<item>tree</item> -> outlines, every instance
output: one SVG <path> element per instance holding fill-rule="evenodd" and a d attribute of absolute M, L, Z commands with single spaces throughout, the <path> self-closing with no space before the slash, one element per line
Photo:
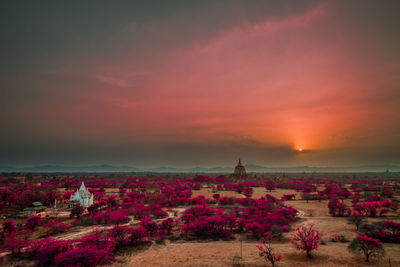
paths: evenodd
<path fill-rule="evenodd" d="M 4 220 L 2 225 L 3 227 L 3 233 L 6 234 L 11 235 L 16 232 L 17 228 L 16 224 L 15 224 L 14 220 L 9 219 L 5 219 L 7 220 Z"/>
<path fill-rule="evenodd" d="M 346 204 L 342 202 L 339 202 L 338 199 L 332 199 L 328 204 L 329 212 L 332 216 L 337 217 L 344 217 L 350 215 L 350 208 L 348 208 Z"/>
<path fill-rule="evenodd" d="M 66 190 L 62 196 L 62 199 L 65 200 L 70 200 L 71 195 L 73 194 L 73 191 L 69 190 L 67 192 Z"/>
<path fill-rule="evenodd" d="M 72 218 L 76 216 L 78 219 L 83 214 L 84 210 L 84 208 L 80 205 L 78 204 L 76 205 L 71 209 L 70 218 Z"/>
<path fill-rule="evenodd" d="M 267 263 L 268 261 L 271 263 L 272 267 L 275 267 L 275 262 L 280 261 L 282 258 L 282 256 L 278 254 L 275 253 L 273 248 L 271 247 L 272 233 L 268 232 L 265 236 L 265 237 L 260 240 L 259 243 L 260 245 L 255 246 L 259 249 L 259 254 L 261 258 L 262 256 Z"/>
<path fill-rule="evenodd" d="M 268 180 L 265 182 L 265 186 L 266 190 L 269 190 L 270 192 L 275 189 L 275 182 L 272 180 Z"/>
<path fill-rule="evenodd" d="M 252 196 L 253 192 L 253 188 L 249 187 L 245 187 L 243 190 L 243 194 L 247 197 L 250 198 Z"/>
<path fill-rule="evenodd" d="M 369 258 L 372 257 L 380 257 L 384 255 L 384 250 L 382 246 L 382 245 L 378 239 L 371 238 L 365 235 L 360 235 L 358 236 L 352 240 L 348 247 L 349 250 L 354 253 L 363 253 L 367 262 L 369 262 Z"/>
<path fill-rule="evenodd" d="M 314 229 L 314 224 L 303 224 L 296 227 L 294 232 L 292 236 L 292 243 L 295 247 L 296 249 L 305 251 L 308 259 L 312 257 L 311 252 L 312 251 L 317 249 L 322 240 L 322 232 L 316 229 Z"/>
<path fill-rule="evenodd" d="M 356 227 L 357 231 L 359 230 L 359 226 L 367 221 L 365 219 L 359 212 L 355 211 L 347 219 L 349 224 L 354 224 Z"/>
<path fill-rule="evenodd" d="M 29 230 L 34 231 L 37 226 L 41 223 L 42 219 L 40 216 L 38 216 L 34 215 L 34 216 L 29 217 L 26 221 L 25 227 Z"/>

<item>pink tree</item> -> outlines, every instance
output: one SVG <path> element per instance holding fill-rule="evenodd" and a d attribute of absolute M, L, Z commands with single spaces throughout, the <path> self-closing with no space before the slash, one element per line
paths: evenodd
<path fill-rule="evenodd" d="M 296 249 L 305 251 L 308 259 L 312 257 L 311 252 L 312 251 L 317 249 L 322 240 L 322 232 L 314 228 L 314 224 L 303 224 L 296 227 L 293 234 L 292 235 L 292 243 Z"/>
<path fill-rule="evenodd" d="M 76 216 L 78 219 L 82 215 L 84 211 L 84 206 L 83 208 L 80 204 L 76 205 L 71 209 L 70 218 L 72 218 Z"/>
<path fill-rule="evenodd" d="M 7 220 L 3 221 L 3 234 L 6 234 L 11 235 L 17 231 L 17 227 L 14 221 L 10 219 L 5 219 Z"/>
<path fill-rule="evenodd" d="M 62 196 L 62 199 L 65 200 L 70 200 L 71 195 L 73 194 L 73 191 L 69 190 L 67 192 L 66 190 Z"/>
<path fill-rule="evenodd" d="M 245 187 L 243 190 L 243 194 L 247 197 L 250 198 L 252 196 L 253 192 L 253 188 L 249 187 Z"/>
<path fill-rule="evenodd" d="M 34 231 L 37 226 L 41 223 L 42 219 L 40 216 L 38 216 L 34 215 L 34 216 L 29 217 L 26 221 L 25 227 L 29 230 Z"/>
<path fill-rule="evenodd" d="M 272 267 L 275 267 L 275 262 L 280 261 L 282 258 L 282 256 L 278 254 L 275 253 L 273 248 L 271 246 L 271 241 L 273 236 L 271 232 L 269 232 L 265 235 L 266 236 L 259 241 L 259 245 L 255 246 L 259 249 L 259 253 L 260 257 L 263 257 L 268 263 L 268 261 L 271 263 Z"/>

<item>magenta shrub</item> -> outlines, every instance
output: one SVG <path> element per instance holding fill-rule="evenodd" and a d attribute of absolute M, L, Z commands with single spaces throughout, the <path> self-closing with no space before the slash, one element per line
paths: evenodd
<path fill-rule="evenodd" d="M 168 218 L 164 220 L 163 220 L 160 225 L 159 227 L 160 233 L 161 231 L 163 235 L 168 235 L 166 236 L 170 235 L 171 229 L 172 231 L 173 224 L 173 220 L 172 218 Z"/>
<path fill-rule="evenodd" d="M 17 227 L 14 221 L 15 220 L 7 219 L 3 221 L 2 225 L 2 229 L 5 234 L 10 235 L 11 235 L 17 231 Z"/>
<path fill-rule="evenodd" d="M 74 206 L 73 207 L 71 210 L 70 214 L 70 218 L 76 217 L 77 218 L 81 218 L 79 217 L 83 214 L 84 210 L 84 206 L 83 208 L 82 206 L 78 204 Z"/>
<path fill-rule="evenodd" d="M 33 231 L 42 221 L 42 218 L 39 216 L 34 215 L 34 216 L 29 217 L 26 221 L 25 225 L 26 229 Z"/>
<path fill-rule="evenodd" d="M 128 226 L 114 226 L 110 232 L 109 235 L 110 239 L 113 240 L 114 243 L 116 248 L 118 248 L 129 245 L 132 231 L 133 228 L 132 228 Z"/>
<path fill-rule="evenodd" d="M 115 250 L 115 243 L 110 237 L 110 235 L 106 235 L 99 233 L 94 233 L 87 235 L 77 240 L 76 240 L 78 244 L 76 245 L 79 247 L 85 247 L 89 246 L 94 247 L 101 249 L 103 249 L 107 248 L 111 250 Z"/>
<path fill-rule="evenodd" d="M 354 204 L 353 206 L 355 211 L 359 212 L 361 214 L 366 217 L 371 217 L 384 216 L 388 211 L 389 213 L 389 208 L 392 208 L 396 205 L 391 201 L 387 199 L 386 199 L 382 201 L 359 202 Z"/>
<path fill-rule="evenodd" d="M 60 233 L 62 233 L 68 230 L 69 227 L 62 222 L 60 221 L 50 221 L 52 222 L 48 222 L 45 227 L 48 229 L 47 232 L 48 235 L 52 235 Z"/>
<path fill-rule="evenodd" d="M 54 258 L 58 255 L 71 249 L 71 242 L 67 241 L 50 238 L 43 238 L 45 239 L 40 239 L 33 242 L 30 245 L 27 249 L 27 253 L 28 257 L 32 258 L 39 266 L 53 266 L 54 262 Z"/>
<path fill-rule="evenodd" d="M 119 210 L 108 212 L 105 216 L 107 217 L 106 222 L 109 224 L 113 224 L 117 225 L 129 222 L 130 220 L 129 216 L 127 215 L 128 213 L 128 211 L 123 209 L 117 209 Z"/>
<path fill-rule="evenodd" d="M 157 223 L 154 222 L 150 217 L 146 217 L 146 218 L 141 219 L 140 224 L 147 232 L 149 236 L 153 236 L 157 233 L 158 229 L 158 227 Z"/>
<path fill-rule="evenodd" d="M 11 253 L 13 255 L 20 255 L 21 253 L 21 249 L 28 246 L 30 243 L 30 241 L 29 240 L 11 237 L 5 240 L 5 249 Z"/>
<path fill-rule="evenodd" d="M 89 246 L 84 247 L 78 247 L 61 253 L 56 256 L 54 262 L 54 266 L 66 267 L 77 266 L 93 267 L 101 265 L 105 265 L 111 263 L 114 258 L 112 254 L 112 250 L 109 248 L 101 248 Z"/>
<path fill-rule="evenodd" d="M 340 217 L 349 216 L 351 212 L 351 209 L 347 207 L 347 206 L 345 203 L 341 202 L 336 199 L 332 199 L 328 204 L 329 212 L 332 216 L 336 217 Z"/>
<path fill-rule="evenodd" d="M 146 230 L 142 227 L 136 227 L 131 230 L 131 233 L 129 243 L 130 245 L 134 246 L 142 244 L 147 241 L 148 238 Z"/>

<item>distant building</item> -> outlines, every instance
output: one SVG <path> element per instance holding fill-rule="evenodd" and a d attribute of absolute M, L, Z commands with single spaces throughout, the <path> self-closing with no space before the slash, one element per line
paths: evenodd
<path fill-rule="evenodd" d="M 27 212 L 31 215 L 34 214 L 41 215 L 41 213 L 48 207 L 44 206 L 41 202 L 33 202 L 30 207 L 24 208 L 23 212 Z"/>
<path fill-rule="evenodd" d="M 245 168 L 242 164 L 240 159 L 240 157 L 237 165 L 234 170 L 233 176 L 246 176 L 246 172 Z"/>
<path fill-rule="evenodd" d="M 70 201 L 72 204 L 77 203 L 84 207 L 87 207 L 93 204 L 93 193 L 90 193 L 86 188 L 84 184 L 84 182 L 83 181 L 79 189 L 70 197 Z"/>

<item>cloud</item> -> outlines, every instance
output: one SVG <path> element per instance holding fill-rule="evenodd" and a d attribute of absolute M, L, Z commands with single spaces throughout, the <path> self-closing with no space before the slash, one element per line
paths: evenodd
<path fill-rule="evenodd" d="M 363 158 L 363 147 L 372 147 L 377 151 L 389 151 L 388 147 L 399 145 L 399 80 L 400 55 L 393 47 L 399 42 L 395 36 L 381 36 L 381 29 L 374 24 L 384 25 L 387 32 L 396 32 L 388 23 L 369 21 L 374 7 L 362 8 L 356 15 L 352 11 L 357 4 L 339 3 L 332 1 L 310 1 L 288 5 L 271 2 L 244 3 L 240 1 L 232 4 L 202 4 L 195 7 L 186 6 L 159 16 L 153 14 L 128 16 L 103 32 L 99 25 L 89 26 L 83 21 L 82 27 L 101 40 L 101 44 L 95 45 L 80 34 L 76 41 L 87 53 L 71 56 L 70 49 L 60 45 L 61 39 L 53 43 L 51 55 L 60 55 L 30 73 L 10 75 L 1 78 L 3 112 L 0 116 L 7 130 L 3 131 L 2 147 L 9 141 L 15 146 L 25 140 L 35 140 L 36 144 L 52 143 L 42 150 L 43 155 L 56 153 L 58 147 L 63 151 L 76 151 L 88 158 L 94 154 L 88 151 L 100 147 L 103 152 L 121 160 L 127 159 L 146 164 L 153 162 L 176 164 L 223 162 L 223 158 L 236 158 L 240 153 L 253 162 L 281 164 L 342 162 L 345 158 L 351 162 L 372 161 L 373 155 Z M 399 161 L 397 154 L 390 152 L 385 160 Z M 302 146 L 308 153 L 296 153 L 293 148 Z M 141 153 L 131 157 L 126 147 Z M 390 22 L 397 21 L 389 11 Z M 180 153 L 170 158 L 169 151 Z M 56 25 L 65 25 L 67 20 Z"/>

